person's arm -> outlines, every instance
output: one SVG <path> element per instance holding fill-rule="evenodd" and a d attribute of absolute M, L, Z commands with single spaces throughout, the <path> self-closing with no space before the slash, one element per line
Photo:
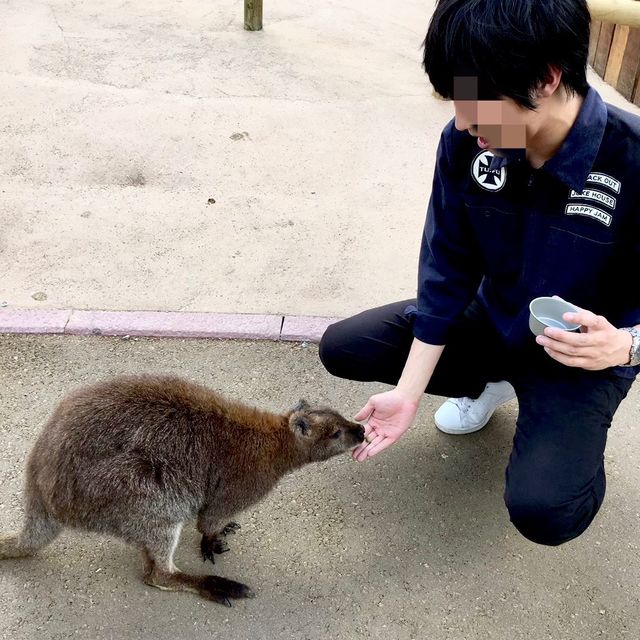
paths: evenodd
<path fill-rule="evenodd" d="M 425 343 L 416 338 L 414 338 L 407 360 L 400 379 L 396 387 L 396 389 L 418 405 L 422 397 L 434 370 L 444 349 L 444 345 L 433 345 Z"/>
<path fill-rule="evenodd" d="M 404 368 L 396 388 L 388 392 L 372 396 L 364 407 L 354 416 L 356 420 L 369 420 L 364 429 L 368 440 L 353 451 L 353 457 L 359 461 L 372 457 L 398 440 L 412 424 L 420 401 L 444 348 L 451 325 L 464 311 L 475 295 L 482 277 L 482 263 L 466 214 L 461 179 L 452 166 L 447 141 L 457 135 L 452 122 L 445 128 L 438 147 L 432 190 L 421 246 L 418 274 L 418 298 L 412 321 L 414 340 Z"/>
<path fill-rule="evenodd" d="M 482 277 L 481 261 L 468 223 L 461 187 L 452 166 L 447 143 L 456 133 L 451 122 L 442 134 L 438 148 L 432 188 L 419 258 L 417 307 L 412 322 L 414 338 L 406 363 L 396 388 L 388 392 L 374 395 L 356 415 L 354 420 L 367 420 L 365 431 L 367 441 L 353 451 L 354 460 L 363 461 L 381 452 L 400 438 L 412 424 L 419 404 L 443 350 L 451 325 L 464 311 L 475 295 Z"/>

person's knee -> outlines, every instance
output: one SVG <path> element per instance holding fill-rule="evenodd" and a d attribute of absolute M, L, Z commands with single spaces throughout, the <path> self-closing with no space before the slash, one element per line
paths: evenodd
<path fill-rule="evenodd" d="M 566 523 L 555 511 L 551 505 L 516 503 L 506 501 L 511 521 L 520 534 L 531 541 L 541 545 L 556 546 L 570 539 L 567 535 Z"/>
<path fill-rule="evenodd" d="M 343 347 L 340 335 L 341 334 L 339 326 L 341 322 L 337 322 L 327 327 L 319 343 L 319 357 L 326 370 L 333 375 L 341 377 L 342 369 L 341 363 L 343 360 Z"/>
<path fill-rule="evenodd" d="M 592 492 L 581 499 L 566 500 L 554 493 L 552 488 L 547 492 L 533 492 L 529 490 L 519 490 L 509 487 L 505 493 L 505 501 L 509 514 L 511 522 L 522 535 L 534 543 L 550 546 L 557 546 L 576 538 L 586 530 L 598 511 L 600 504 Z"/>

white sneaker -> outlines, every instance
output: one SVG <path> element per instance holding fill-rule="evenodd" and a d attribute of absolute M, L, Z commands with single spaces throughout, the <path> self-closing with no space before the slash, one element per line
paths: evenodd
<path fill-rule="evenodd" d="M 450 398 L 444 402 L 436 412 L 434 418 L 438 429 L 444 433 L 461 435 L 471 433 L 479 430 L 485 426 L 498 406 L 516 397 L 515 391 L 511 384 L 506 381 L 501 381 L 494 383 L 488 383 L 480 396 L 476 400 L 467 397 L 459 398 Z"/>

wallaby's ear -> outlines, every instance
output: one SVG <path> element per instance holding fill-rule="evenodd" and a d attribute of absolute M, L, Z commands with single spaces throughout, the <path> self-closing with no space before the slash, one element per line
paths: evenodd
<path fill-rule="evenodd" d="M 301 415 L 295 415 L 295 413 L 290 416 L 289 423 L 290 427 L 295 434 L 305 437 L 309 435 L 311 430 L 311 425 L 309 421 L 305 416 Z"/>
<path fill-rule="evenodd" d="M 306 400 L 302 399 L 293 407 L 292 412 L 296 412 L 308 410 L 310 407 L 309 403 Z"/>

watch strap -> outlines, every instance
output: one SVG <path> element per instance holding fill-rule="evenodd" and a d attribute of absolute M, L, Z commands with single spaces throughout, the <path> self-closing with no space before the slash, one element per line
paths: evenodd
<path fill-rule="evenodd" d="M 626 364 L 620 365 L 628 367 L 640 365 L 640 330 L 635 327 L 625 327 L 621 329 L 630 333 L 632 337 L 632 343 L 629 354 L 629 360 Z"/>

